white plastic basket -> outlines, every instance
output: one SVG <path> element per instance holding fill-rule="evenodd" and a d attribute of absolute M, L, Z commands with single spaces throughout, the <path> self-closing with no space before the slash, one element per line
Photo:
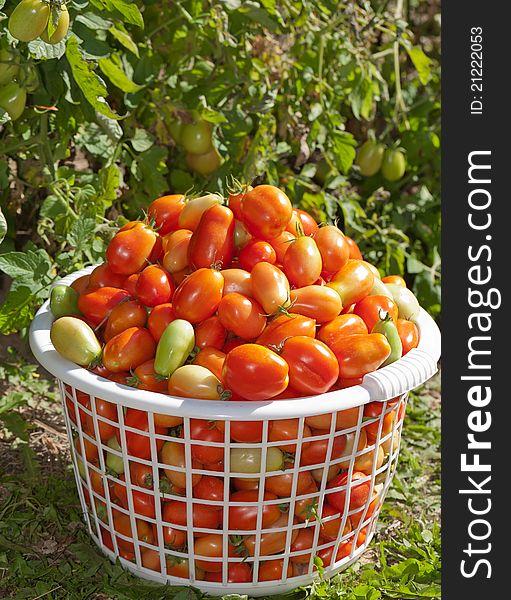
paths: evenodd
<path fill-rule="evenodd" d="M 102 378 L 62 358 L 54 349 L 49 334 L 53 319 L 48 302 L 41 307 L 31 326 L 30 342 L 33 353 L 42 366 L 57 378 L 63 401 L 66 425 L 72 449 L 75 478 L 85 520 L 91 537 L 111 560 L 117 559 L 134 574 L 150 580 L 177 585 L 190 584 L 212 595 L 231 593 L 259 596 L 285 592 L 310 583 L 317 574 L 316 556 L 323 557 L 325 577 L 329 577 L 347 567 L 363 553 L 374 533 L 379 512 L 396 468 L 402 427 L 408 392 L 426 381 L 436 372 L 440 351 L 440 332 L 431 317 L 422 310 L 416 322 L 420 332 L 420 345 L 397 362 L 365 376 L 361 385 L 308 398 L 260 402 L 205 401 L 181 398 L 134 389 Z M 229 492 L 234 481 L 240 487 L 240 480 L 258 479 L 258 491 L 256 527 L 250 530 L 229 529 L 229 506 L 247 506 L 246 502 L 230 503 Z M 293 463 L 287 463 L 286 471 L 266 472 L 268 449 L 283 445 L 282 441 L 268 441 L 272 424 L 283 419 L 296 419 L 297 436 L 284 444 L 296 444 Z M 241 448 L 259 450 L 261 467 L 257 473 L 233 473 L 230 466 L 231 451 Z M 219 501 L 194 497 L 192 476 L 215 476 L 223 481 L 224 499 Z M 234 421 L 262 421 L 262 438 L 260 443 L 236 443 L 231 441 L 230 424 Z M 222 442 L 203 442 L 191 437 L 191 426 L 195 419 L 218 421 L 225 430 Z M 192 467 L 192 454 L 197 445 L 223 449 L 223 467 L 218 471 L 205 464 Z M 209 529 L 192 526 L 194 505 L 204 505 L 223 511 L 219 528 Z M 163 442 L 179 443 L 184 450 L 185 468 L 162 463 L 157 446 Z M 172 415 L 183 419 L 181 437 L 155 433 L 154 414 Z M 186 502 L 186 525 L 162 521 L 162 504 L 172 500 Z M 162 492 L 159 477 L 164 471 L 185 474 L 185 495 Z M 149 440 L 150 456 L 143 460 L 127 453 L 126 434 L 136 434 Z M 222 553 L 216 558 L 196 553 L 194 537 L 198 534 L 215 536 Z M 153 489 L 138 486 L 131 482 L 130 463 L 142 463 L 152 469 Z M 124 420 L 126 408 L 144 410 L 148 416 L 148 432 L 126 426 Z M 263 508 L 273 504 L 288 506 L 276 526 L 263 530 Z M 144 516 L 135 511 L 133 491 L 154 497 L 154 516 Z M 119 429 L 121 451 L 117 452 L 100 439 L 100 428 L 106 423 Z M 318 464 L 301 464 L 302 453 L 310 451 L 310 442 L 322 442 L 326 454 Z M 250 582 L 228 583 L 229 569 L 241 561 L 250 566 Z M 166 531 L 171 524 L 174 531 L 185 531 L 187 547 L 178 549 L 165 547 Z M 123 458 L 125 482 L 106 469 L 106 452 Z M 117 406 L 117 421 L 106 420 L 96 413 L 96 404 L 101 398 Z M 325 516 L 328 494 L 344 491 L 344 509 Z M 287 486 L 276 499 L 264 500 L 265 482 L 271 477 L 281 477 L 266 484 L 275 490 L 285 478 Z M 342 466 L 341 473 L 347 473 L 347 482 L 334 488 L 327 488 L 330 471 Z M 124 535 L 114 528 L 114 515 L 127 514 L 132 535 Z M 113 484 L 124 485 L 128 504 L 127 510 L 115 503 L 112 491 Z M 295 516 L 305 499 L 315 507 L 307 521 Z M 267 554 L 267 536 L 280 533 L 278 553 Z M 309 536 L 310 547 L 296 549 L 292 544 L 299 533 Z M 320 415 L 329 424 L 325 430 L 312 429 L 313 437 L 306 437 L 311 423 L 316 424 Z M 206 559 L 208 570 L 217 568 L 219 581 L 210 581 L 201 566 Z M 85 432 L 81 424 L 86 414 L 92 419 L 94 436 Z M 91 271 L 89 267 L 58 282 L 68 285 L 75 279 Z M 90 463 L 86 458 L 86 446 L 97 452 L 98 458 Z M 278 579 L 261 581 L 275 566 Z M 142 530 L 152 530 L 152 535 L 139 536 L 136 523 Z M 317 483 L 304 489 L 304 482 L 312 479 Z M 233 549 L 240 537 L 248 542 Z M 354 483 L 352 479 L 355 472 L 364 474 Z M 335 448 L 341 446 L 346 440 L 344 450 L 335 454 Z M 156 562 L 147 567 L 150 554 Z M 242 553 L 248 546 L 249 556 Z"/>

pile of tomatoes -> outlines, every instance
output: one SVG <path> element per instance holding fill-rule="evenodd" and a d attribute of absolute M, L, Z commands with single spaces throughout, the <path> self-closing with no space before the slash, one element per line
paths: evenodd
<path fill-rule="evenodd" d="M 179 194 L 158 198 L 149 207 L 147 221 L 129 222 L 116 233 L 106 250 L 106 262 L 70 285 L 54 287 L 49 305 L 55 317 L 50 339 L 62 356 L 110 380 L 144 390 L 206 401 L 276 401 L 315 395 L 359 384 L 365 375 L 400 358 L 419 343 L 419 332 L 413 321 L 421 309 L 400 276 L 381 277 L 377 269 L 363 259 L 355 242 L 333 225 L 319 226 L 309 213 L 293 208 L 286 195 L 274 186 L 243 187 L 225 201 L 215 194 L 189 199 Z M 76 457 L 89 507 L 93 490 L 96 515 L 111 527 L 102 531 L 103 543 L 118 550 L 127 560 L 136 560 L 133 537 L 142 542 L 142 566 L 161 571 L 158 541 L 163 534 L 165 547 L 179 552 L 166 558 L 167 574 L 188 577 L 187 526 L 193 527 L 195 563 L 195 577 L 221 582 L 223 544 L 224 513 L 224 493 L 229 492 L 228 530 L 240 533 L 229 537 L 228 557 L 253 556 L 257 545 L 261 557 L 304 551 L 290 559 L 287 577 L 312 570 L 311 546 L 331 544 L 317 553 L 325 564 L 330 564 L 338 535 L 354 534 L 340 544 L 334 563 L 364 542 L 368 527 L 354 529 L 375 512 L 381 502 L 368 475 L 382 466 L 396 440 L 396 429 L 403 416 L 401 399 L 324 415 L 269 421 L 237 421 L 190 419 L 122 407 L 77 391 L 75 397 L 66 390 L 68 418 L 83 432 L 76 441 Z M 262 561 L 257 574 L 258 581 L 280 579 L 284 562 L 279 558 Z M 229 564 L 229 581 L 252 581 L 251 560 Z M 320 516 L 317 512 L 319 490 L 325 474 L 328 491 Z M 193 524 L 181 496 L 190 495 L 187 485 L 193 487 Z M 106 487 L 119 510 L 105 511 Z M 288 519 L 299 525 L 287 540 Z M 137 515 L 136 532 L 131 531 L 130 509 Z M 349 515 L 346 519 L 346 486 L 350 486 Z M 187 461 L 184 442 L 191 442 L 191 461 Z M 290 516 L 290 496 L 306 496 L 295 502 Z M 320 523 L 319 540 L 316 536 L 312 520 Z M 226 451 L 230 454 L 228 474 L 224 470 Z M 264 479 L 264 494 L 260 505 L 261 472 Z M 264 529 L 258 544 L 254 530 Z M 267 445 L 265 465 L 261 446 Z M 347 469 L 354 462 L 350 482 Z M 172 499 L 158 499 L 166 491 Z"/>

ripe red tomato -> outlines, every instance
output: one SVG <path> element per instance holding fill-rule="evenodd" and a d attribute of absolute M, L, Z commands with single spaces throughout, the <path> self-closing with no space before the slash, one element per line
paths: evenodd
<path fill-rule="evenodd" d="M 241 190 L 239 192 L 235 191 L 233 193 L 229 193 L 228 200 L 228 206 L 233 212 L 236 219 L 240 220 L 242 219 L 241 204 L 244 197 L 247 192 L 253 190 L 253 187 L 250 185 L 243 185 Z"/>
<path fill-rule="evenodd" d="M 303 232 L 306 236 L 312 236 L 315 234 L 319 227 L 317 223 L 313 217 L 307 212 L 301 209 L 294 209 L 294 214 L 295 212 L 300 221 L 302 226 Z"/>
<path fill-rule="evenodd" d="M 107 263 L 98 266 L 90 273 L 87 291 L 92 291 L 98 288 L 104 287 L 123 288 L 124 284 L 125 276 L 113 272 L 110 268 Z"/>
<path fill-rule="evenodd" d="M 219 534 L 210 534 L 199 537 L 195 540 L 194 549 L 195 556 L 203 556 L 207 558 L 216 558 L 220 559 L 224 558 L 223 549 L 223 536 Z M 208 572 L 222 572 L 222 560 L 216 561 L 212 561 L 196 558 L 195 561 L 196 566 Z M 228 544 L 228 556 L 235 557 L 236 555 L 235 548 L 232 544 Z"/>
<path fill-rule="evenodd" d="M 153 489 L 154 480 L 153 479 L 153 467 L 139 462 L 130 461 L 130 471 L 131 483 L 135 485 L 149 489 Z"/>
<path fill-rule="evenodd" d="M 128 292 L 130 296 L 135 297 L 136 297 L 136 286 L 138 279 L 140 275 L 139 273 L 135 273 L 135 274 L 130 275 L 125 279 L 123 287 Z"/>
<path fill-rule="evenodd" d="M 193 528 L 210 529 L 216 529 L 222 524 L 222 510 L 211 510 L 208 505 L 194 503 L 192 506 L 192 514 Z M 173 525 L 187 526 L 187 503 L 182 501 L 172 500 L 164 503 L 162 516 L 163 520 Z M 207 534 L 194 531 L 194 537 L 202 536 Z"/>
<path fill-rule="evenodd" d="M 129 298 L 129 293 L 122 289 L 107 287 L 103 287 L 80 295 L 78 299 L 78 307 L 83 316 L 90 322 L 96 325 L 100 324 L 104 319 L 108 317 L 113 308 L 122 301 Z"/>
<path fill-rule="evenodd" d="M 100 419 L 102 418 L 117 423 L 118 421 L 118 413 L 116 405 L 100 398 L 95 398 L 95 406 L 99 435 L 101 441 L 105 442 L 117 434 L 118 427 Z M 94 423 L 92 415 L 86 415 L 86 428 L 94 438 L 96 436 L 95 432 Z"/>
<path fill-rule="evenodd" d="M 253 530 L 257 529 L 257 517 L 261 509 L 258 504 L 259 492 L 255 490 L 244 490 L 231 493 L 230 502 L 244 502 L 242 506 L 229 505 L 229 529 L 242 530 Z M 270 528 L 281 516 L 282 512 L 278 504 L 266 504 L 262 508 L 262 529 Z M 277 500 L 278 496 L 265 491 L 263 499 L 265 501 Z"/>
<path fill-rule="evenodd" d="M 169 233 L 178 229 L 179 216 L 185 205 L 185 196 L 180 194 L 168 195 L 158 198 L 151 203 L 148 209 L 148 216 L 154 220 L 156 229 L 161 236 L 167 235 Z"/>
<path fill-rule="evenodd" d="M 210 347 L 220 349 L 223 347 L 227 333 L 225 326 L 223 325 L 219 316 L 214 315 L 197 324 L 195 328 L 195 345 L 200 348 Z"/>
<path fill-rule="evenodd" d="M 323 342 L 307 336 L 295 336 L 284 341 L 281 356 L 287 363 L 289 367 L 289 381 L 291 386 L 299 392 L 312 395 L 327 392 L 336 381 L 339 375 L 339 367 L 336 356 Z"/>
<path fill-rule="evenodd" d="M 230 351 L 225 360 L 222 379 L 226 387 L 242 398 L 248 400 L 265 400 L 277 395 L 287 387 L 289 380 L 287 363 L 278 355 L 267 348 L 256 344 L 244 344 Z"/>
<path fill-rule="evenodd" d="M 298 288 L 311 285 L 320 277 L 322 270 L 322 259 L 317 245 L 313 238 L 302 235 L 295 240 L 290 242 L 287 250 L 284 256 L 283 263 L 284 271 L 289 282 L 291 284 Z"/>
<path fill-rule="evenodd" d="M 176 319 L 175 312 L 171 303 L 164 303 L 153 308 L 150 312 L 147 325 L 150 332 L 156 342 L 158 342 L 166 328 L 170 323 Z"/>
<path fill-rule="evenodd" d="M 231 421 L 230 426 L 230 435 L 231 439 L 238 442 L 253 443 L 258 443 L 262 441 L 262 437 L 263 423 L 260 421 Z"/>
<path fill-rule="evenodd" d="M 259 562 L 258 581 L 270 581 L 281 580 L 283 576 L 284 566 L 284 559 L 273 559 Z M 286 576 L 287 578 L 292 577 L 293 573 L 292 563 L 290 561 L 288 564 Z"/>
<path fill-rule="evenodd" d="M 379 368 L 390 354 L 392 348 L 384 335 L 376 333 L 372 334 L 359 334 L 343 337 L 339 340 L 330 344 L 330 348 L 336 356 L 339 364 L 339 375 L 341 379 L 350 379 L 361 377 Z"/>
<path fill-rule="evenodd" d="M 291 494 L 294 476 L 294 465 L 291 463 L 286 463 L 285 466 L 286 471 L 282 474 L 276 475 L 268 475 L 265 482 L 265 491 L 273 493 L 282 498 L 289 498 Z M 296 495 L 302 495 L 308 492 L 304 491 L 310 488 L 315 483 L 310 471 L 299 471 L 297 478 Z"/>
<path fill-rule="evenodd" d="M 113 272 L 125 275 L 129 275 L 140 272 L 151 256 L 158 237 L 156 233 L 147 225 L 138 221 L 134 221 L 129 223 L 119 230 L 109 244 L 106 251 L 106 258 L 109 266 Z"/>
<path fill-rule="evenodd" d="M 212 372 L 219 381 L 222 381 L 222 374 L 223 366 L 225 361 L 226 353 L 213 347 L 205 346 L 198 352 L 193 361 L 192 364 L 202 366 Z"/>
<path fill-rule="evenodd" d="M 328 225 L 318 229 L 314 235 L 314 239 L 321 255 L 323 270 L 329 273 L 337 273 L 348 261 L 350 257 L 350 247 L 346 238 L 340 230 L 334 226 Z"/>
<path fill-rule="evenodd" d="M 317 323 L 322 323 L 333 320 L 341 312 L 342 304 L 339 294 L 334 290 L 326 286 L 314 285 L 310 285 L 297 289 L 291 290 L 290 296 L 291 304 L 288 310 L 291 313 L 300 314 L 315 319 Z"/>
<path fill-rule="evenodd" d="M 175 274 L 185 269 L 189 265 L 188 258 L 188 251 L 190 240 L 192 235 L 192 231 L 185 229 L 179 229 L 166 236 L 163 240 L 163 251 L 164 249 L 163 265 L 170 273 Z"/>
<path fill-rule="evenodd" d="M 318 465 L 323 463 L 327 460 L 329 441 L 327 438 L 322 440 L 316 440 L 312 441 L 304 448 L 302 450 L 300 462 L 301 465 Z M 346 435 L 337 435 L 334 439 L 330 457 L 330 461 L 341 457 L 346 447 Z M 326 435 L 329 434 L 329 430 L 313 430 L 311 435 L 316 436 Z"/>
<path fill-rule="evenodd" d="M 326 502 L 325 502 L 322 509 L 321 516 L 321 522 L 320 529 L 322 537 L 328 540 L 333 540 L 337 539 L 341 525 L 342 525 L 343 515 L 344 510 L 335 508 Z M 347 518 L 343 533 L 343 536 L 348 534 L 351 530 L 350 518 Z M 326 520 L 330 517 L 334 517 L 336 515 L 340 515 L 336 518 Z"/>
<path fill-rule="evenodd" d="M 339 339 L 345 336 L 357 334 L 367 334 L 368 330 L 362 318 L 357 315 L 351 314 L 343 314 L 345 315 L 340 315 L 334 319 L 322 325 L 317 332 L 317 338 L 326 343 L 329 347 L 338 342 Z"/>
<path fill-rule="evenodd" d="M 116 533 L 132 539 L 134 537 L 131 525 L 131 520 L 129 515 L 122 513 L 117 509 L 113 511 L 113 527 Z M 154 544 L 154 532 L 151 524 L 146 521 L 141 519 L 136 519 L 136 538 L 148 544 Z M 126 540 L 118 536 L 116 536 L 118 548 L 133 553 L 134 551 L 134 546 L 132 541 Z"/>
<path fill-rule="evenodd" d="M 289 315 L 283 314 L 276 317 L 268 324 L 263 332 L 257 340 L 257 344 L 269 347 L 279 347 L 286 338 L 296 336 L 306 336 L 314 338 L 316 333 L 316 323 L 315 319 L 300 315 Z"/>
<path fill-rule="evenodd" d="M 222 478 L 212 476 L 204 475 L 193 489 L 193 497 L 199 499 L 209 500 L 214 502 L 218 502 L 220 506 L 208 505 L 203 505 L 204 508 L 213 511 L 219 511 L 223 508 L 220 505 L 224 499 L 224 483 Z"/>
<path fill-rule="evenodd" d="M 224 282 L 221 272 L 208 268 L 201 268 L 190 275 L 179 285 L 174 294 L 173 301 L 173 306 L 177 317 L 188 321 L 194 324 L 203 321 L 214 314 L 218 307 L 222 298 Z"/>
<path fill-rule="evenodd" d="M 224 431 L 223 422 L 212 422 L 207 420 L 197 419 L 190 419 L 190 438 L 193 440 L 198 440 L 205 442 L 224 443 Z M 224 456 L 224 448 L 220 446 L 211 446 L 207 444 L 203 445 L 193 444 L 191 447 L 192 457 L 203 464 L 217 463 L 223 460 Z"/>
<path fill-rule="evenodd" d="M 154 359 L 151 359 L 141 364 L 134 369 L 132 377 L 130 377 L 129 384 L 138 389 L 161 393 L 167 393 L 167 379 L 160 376 L 155 372 L 154 365 Z"/>
<path fill-rule="evenodd" d="M 237 293 L 232 293 L 224 295 L 218 307 L 218 317 L 223 326 L 228 331 L 245 340 L 252 340 L 258 337 L 263 331 L 266 325 L 266 319 L 263 308 L 257 301 Z"/>
<path fill-rule="evenodd" d="M 128 455 L 143 459 L 147 459 L 151 458 L 151 450 L 150 437 L 147 435 L 140 434 L 126 429 L 126 448 Z M 127 408 L 124 420 L 125 426 L 147 433 L 149 429 L 148 414 L 144 411 L 131 408 Z M 155 425 L 155 433 L 163 435 L 167 433 L 167 428 Z M 157 450 L 163 447 L 164 441 L 160 439 L 156 439 L 156 446 Z M 119 429 L 116 434 L 119 445 L 123 445 Z"/>
<path fill-rule="evenodd" d="M 171 298 L 175 288 L 174 283 L 164 268 L 158 265 L 149 265 L 141 272 L 136 285 L 136 292 L 138 300 L 146 306 L 153 307 L 168 302 Z"/>
<path fill-rule="evenodd" d="M 227 579 L 228 583 L 248 583 L 252 582 L 252 570 L 250 565 L 244 562 L 228 563 L 228 570 Z M 222 572 L 207 572 L 206 574 L 205 581 L 222 583 Z"/>
<path fill-rule="evenodd" d="M 402 352 L 402 356 L 406 355 L 410 350 L 417 347 L 419 342 L 419 331 L 416 325 L 411 321 L 403 319 L 396 319 L 396 325 L 400 339 L 401 339 L 403 349 Z"/>
<path fill-rule="evenodd" d="M 339 293 L 343 306 L 347 306 L 351 304 L 359 301 L 370 293 L 374 283 L 374 274 L 364 261 L 358 260 L 349 260 L 334 276 L 327 285 Z"/>
<path fill-rule="evenodd" d="M 293 563 L 308 565 L 311 557 L 311 552 L 307 552 L 305 551 L 311 549 L 314 541 L 315 533 L 315 527 L 305 527 L 307 528 L 300 529 L 297 538 L 290 548 L 291 553 L 299 552 L 299 554 L 290 557 L 290 561 Z"/>
<path fill-rule="evenodd" d="M 191 267 L 197 269 L 215 266 L 228 267 L 232 260 L 234 248 L 234 215 L 228 207 L 219 204 L 215 204 L 204 212 L 197 227 L 191 236 L 188 248 L 188 261 Z"/>
<path fill-rule="evenodd" d="M 355 241 L 350 237 L 349 236 L 345 236 L 345 238 L 348 243 L 350 250 L 350 254 L 349 259 L 363 260 L 363 257 L 359 248 Z"/>
<path fill-rule="evenodd" d="M 273 248 L 276 254 L 277 263 L 282 264 L 284 260 L 284 257 L 290 244 L 294 240 L 296 239 L 296 235 L 288 231 L 284 231 L 277 237 L 268 241 Z"/>
<path fill-rule="evenodd" d="M 114 373 L 122 371 L 128 371 L 135 368 L 154 357 L 156 348 L 156 343 L 148 330 L 142 327 L 131 327 L 115 336 L 107 342 L 103 350 L 103 365 L 110 371 Z"/>
<path fill-rule="evenodd" d="M 252 295 L 262 306 L 266 314 L 270 315 L 281 308 L 289 305 L 290 291 L 289 283 L 284 273 L 277 267 L 266 262 L 259 262 L 253 268 L 251 274 L 251 279 Z"/>
<path fill-rule="evenodd" d="M 280 190 L 274 186 L 268 185 L 259 185 L 246 193 L 241 202 L 241 209 L 243 221 L 249 231 L 254 237 L 266 240 L 275 238 L 282 233 L 290 221 L 292 214 L 292 206 L 288 197 Z"/>
<path fill-rule="evenodd" d="M 155 500 L 153 495 L 133 489 L 131 491 L 131 495 L 134 511 L 137 516 L 143 516 L 155 519 Z M 128 510 L 129 509 L 128 492 L 125 484 L 117 482 L 113 486 L 113 491 L 114 495 L 119 502 L 121 506 Z M 124 475 L 120 475 L 120 479 L 124 482 Z"/>
<path fill-rule="evenodd" d="M 367 327 L 368 331 L 372 331 L 373 327 L 388 313 L 395 323 L 398 317 L 398 308 L 393 300 L 386 296 L 373 295 L 371 296 L 367 296 L 358 302 L 356 304 L 353 312 L 361 317 L 364 321 Z"/>
<path fill-rule="evenodd" d="M 277 441 L 286 442 L 290 440 L 297 440 L 299 433 L 299 419 L 292 418 L 288 419 L 280 419 L 270 421 L 268 427 L 268 441 L 272 442 Z M 283 443 L 276 446 L 284 452 L 291 453 L 296 453 L 296 443 L 291 444 L 287 443 Z M 311 431 L 308 425 L 304 424 L 303 433 L 304 438 L 311 435 Z M 302 442 L 302 451 L 308 444 L 308 442 Z"/>
<path fill-rule="evenodd" d="M 105 341 L 108 341 L 123 331 L 131 327 L 145 327 L 147 319 L 147 311 L 138 301 L 134 300 L 122 301 L 114 307 L 111 311 L 106 324 L 104 335 Z"/>
<path fill-rule="evenodd" d="M 259 262 L 267 262 L 271 264 L 275 264 L 277 257 L 275 250 L 268 241 L 253 239 L 248 242 L 242 249 L 239 254 L 239 262 L 241 267 L 247 271 L 251 271 L 254 266 Z"/>
<path fill-rule="evenodd" d="M 71 287 L 80 295 L 88 291 L 88 287 L 90 279 L 90 275 L 85 275 L 76 279 L 71 283 L 70 287 Z"/>
<path fill-rule="evenodd" d="M 361 479 L 366 478 L 365 474 L 360 472 L 354 471 L 352 475 L 350 489 L 351 487 L 348 510 L 352 511 L 365 505 L 369 499 L 370 487 L 370 481 L 355 483 Z M 338 511 L 343 514 L 345 509 L 346 493 L 346 489 L 335 492 L 329 493 L 325 497 L 329 505 Z M 330 489 L 347 485 L 349 478 L 349 474 L 346 472 L 340 474 L 329 482 L 326 489 Z"/>
<path fill-rule="evenodd" d="M 276 554 L 283 552 L 286 546 L 287 534 L 286 530 L 273 532 L 271 529 L 283 528 L 288 526 L 289 514 L 283 513 L 273 524 L 268 531 L 261 534 L 259 547 L 261 556 Z M 243 549 L 247 552 L 250 557 L 255 555 L 257 535 L 252 535 L 245 538 L 242 543 Z M 298 530 L 294 529 L 291 534 L 291 544 L 295 541 L 298 534 Z"/>

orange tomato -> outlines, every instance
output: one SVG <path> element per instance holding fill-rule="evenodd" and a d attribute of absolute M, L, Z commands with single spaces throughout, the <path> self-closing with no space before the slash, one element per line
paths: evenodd
<path fill-rule="evenodd" d="M 222 382 L 222 371 L 225 360 L 226 354 L 220 350 L 214 347 L 204 346 L 195 357 L 192 364 L 203 366 L 208 369 Z"/>
<path fill-rule="evenodd" d="M 306 336 L 314 338 L 316 331 L 316 320 L 302 315 L 289 315 L 283 314 L 276 317 L 268 324 L 263 332 L 256 341 L 258 344 L 269 347 L 272 346 L 279 347 L 286 338 L 296 336 Z"/>
<path fill-rule="evenodd" d="M 279 355 L 265 347 L 257 344 L 245 344 L 235 348 L 228 353 L 225 360 L 222 375 L 222 379 L 226 387 L 242 398 L 248 400 L 265 400 L 277 395 L 285 389 L 289 382 L 289 369 L 287 363 Z"/>
<path fill-rule="evenodd" d="M 272 314 L 280 308 L 288 305 L 290 297 L 290 289 L 288 280 L 283 272 L 277 267 L 266 262 L 260 262 L 255 265 L 251 273 L 251 281 L 252 295 L 262 306 L 266 314 Z"/>
<path fill-rule="evenodd" d="M 284 255 L 283 262 L 284 271 L 289 282 L 296 287 L 310 286 L 320 277 L 322 270 L 322 261 L 320 252 L 316 243 L 312 238 L 303 235 L 294 240 L 289 243 L 289 247 Z"/>
<path fill-rule="evenodd" d="M 105 341 L 108 341 L 121 332 L 131 327 L 145 327 L 147 319 L 147 311 L 137 300 L 129 300 L 118 304 L 111 311 L 106 324 L 104 335 Z"/>
<path fill-rule="evenodd" d="M 337 273 L 348 261 L 350 257 L 350 249 L 349 244 L 341 231 L 336 226 L 328 225 L 318 229 L 314 235 L 314 239 L 320 252 L 324 271 L 328 273 Z"/>
<path fill-rule="evenodd" d="M 345 314 L 338 316 L 332 320 L 322 325 L 317 332 L 317 338 L 329 346 L 335 343 L 342 337 L 357 334 L 367 334 L 369 330 L 360 316 L 352 314 Z"/>
<path fill-rule="evenodd" d="M 398 308 L 393 300 L 386 296 L 374 295 L 370 296 L 367 296 L 355 304 L 354 313 L 361 317 L 367 326 L 368 331 L 372 331 L 373 327 L 388 313 L 394 322 L 396 322 L 398 315 Z"/>
<path fill-rule="evenodd" d="M 164 238 L 164 249 L 165 253 L 163 259 L 163 265 L 167 271 L 173 274 L 173 275 L 183 270 L 189 265 L 188 258 L 188 249 L 192 235 L 192 231 L 184 229 L 180 229 L 175 231 Z"/>
<path fill-rule="evenodd" d="M 227 333 L 226 329 L 218 316 L 214 315 L 197 324 L 195 328 L 195 344 L 198 348 L 211 347 L 219 349 L 223 347 Z"/>
<path fill-rule="evenodd" d="M 191 267 L 196 269 L 216 266 L 227 267 L 231 264 L 234 248 L 234 215 L 228 207 L 219 204 L 215 204 L 204 211 L 197 227 L 191 236 L 188 248 L 188 261 Z"/>
<path fill-rule="evenodd" d="M 224 296 L 230 293 L 238 293 L 250 297 L 252 296 L 251 278 L 251 274 L 247 271 L 237 268 L 231 268 L 229 269 L 222 270 L 222 274 L 224 278 L 224 287 L 223 294 Z"/>
<path fill-rule="evenodd" d="M 337 342 L 330 344 L 330 348 L 336 356 L 339 364 L 339 377 L 348 379 L 362 377 L 368 373 L 374 371 L 379 368 L 390 354 L 392 348 L 384 335 L 376 333 L 369 334 L 359 334 L 343 337 Z"/>
<path fill-rule="evenodd" d="M 373 286 L 374 276 L 370 268 L 362 260 L 349 260 L 334 276 L 327 286 L 332 288 L 340 295 L 343 306 L 347 306 L 360 300 L 369 294 Z"/>
<path fill-rule="evenodd" d="M 263 331 L 266 325 L 266 318 L 263 313 L 263 309 L 259 303 L 255 300 L 237 293 L 231 293 L 223 296 L 218 308 L 218 318 L 226 330 L 245 340 L 252 340 L 258 337 Z"/>
<path fill-rule="evenodd" d="M 290 296 L 291 304 L 288 310 L 291 313 L 295 313 L 310 317 L 315 319 L 317 323 L 322 323 L 330 321 L 339 315 L 342 309 L 342 303 L 339 294 L 334 290 L 326 286 L 310 285 L 296 289 L 290 291 Z"/>
<path fill-rule="evenodd" d="M 194 324 L 203 321 L 214 314 L 217 309 L 222 297 L 224 282 L 222 274 L 214 269 L 208 268 L 201 268 L 190 275 L 179 285 L 174 294 L 173 299 L 173 307 L 177 317 L 188 321 Z"/>
<path fill-rule="evenodd" d="M 406 355 L 410 350 L 417 347 L 419 343 L 419 331 L 416 325 L 411 321 L 403 319 L 397 319 L 396 324 L 397 330 L 402 343 L 403 350 L 402 351 L 402 356 Z"/>
<path fill-rule="evenodd" d="M 288 224 L 291 218 L 293 209 L 290 201 L 286 194 L 276 187 L 271 185 L 260 185 L 246 192 L 241 202 L 241 207 L 242 219 L 248 230 L 254 237 L 267 240 L 272 239 L 280 235 L 284 230 Z"/>

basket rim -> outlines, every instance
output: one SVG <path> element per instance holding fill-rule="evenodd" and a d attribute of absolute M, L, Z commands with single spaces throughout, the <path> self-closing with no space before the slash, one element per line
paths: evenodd
<path fill-rule="evenodd" d="M 319 395 L 275 401 L 211 401 L 178 397 L 136 389 L 103 378 L 61 357 L 54 348 L 50 338 L 50 328 L 54 319 L 47 300 L 36 314 L 30 327 L 29 336 L 30 347 L 37 361 L 51 374 L 65 383 L 92 396 L 137 409 L 164 414 L 203 419 L 246 420 L 274 419 L 318 415 L 356 407 L 375 401 L 384 401 L 408 392 L 426 381 L 438 371 L 437 363 L 440 356 L 441 338 L 439 329 L 432 317 L 422 308 L 415 322 L 420 332 L 419 346 L 397 361 L 365 376 L 361 384 L 344 389 L 327 392 Z M 90 266 L 58 280 L 54 285 L 69 285 L 76 279 L 91 272 L 96 266 Z"/>

